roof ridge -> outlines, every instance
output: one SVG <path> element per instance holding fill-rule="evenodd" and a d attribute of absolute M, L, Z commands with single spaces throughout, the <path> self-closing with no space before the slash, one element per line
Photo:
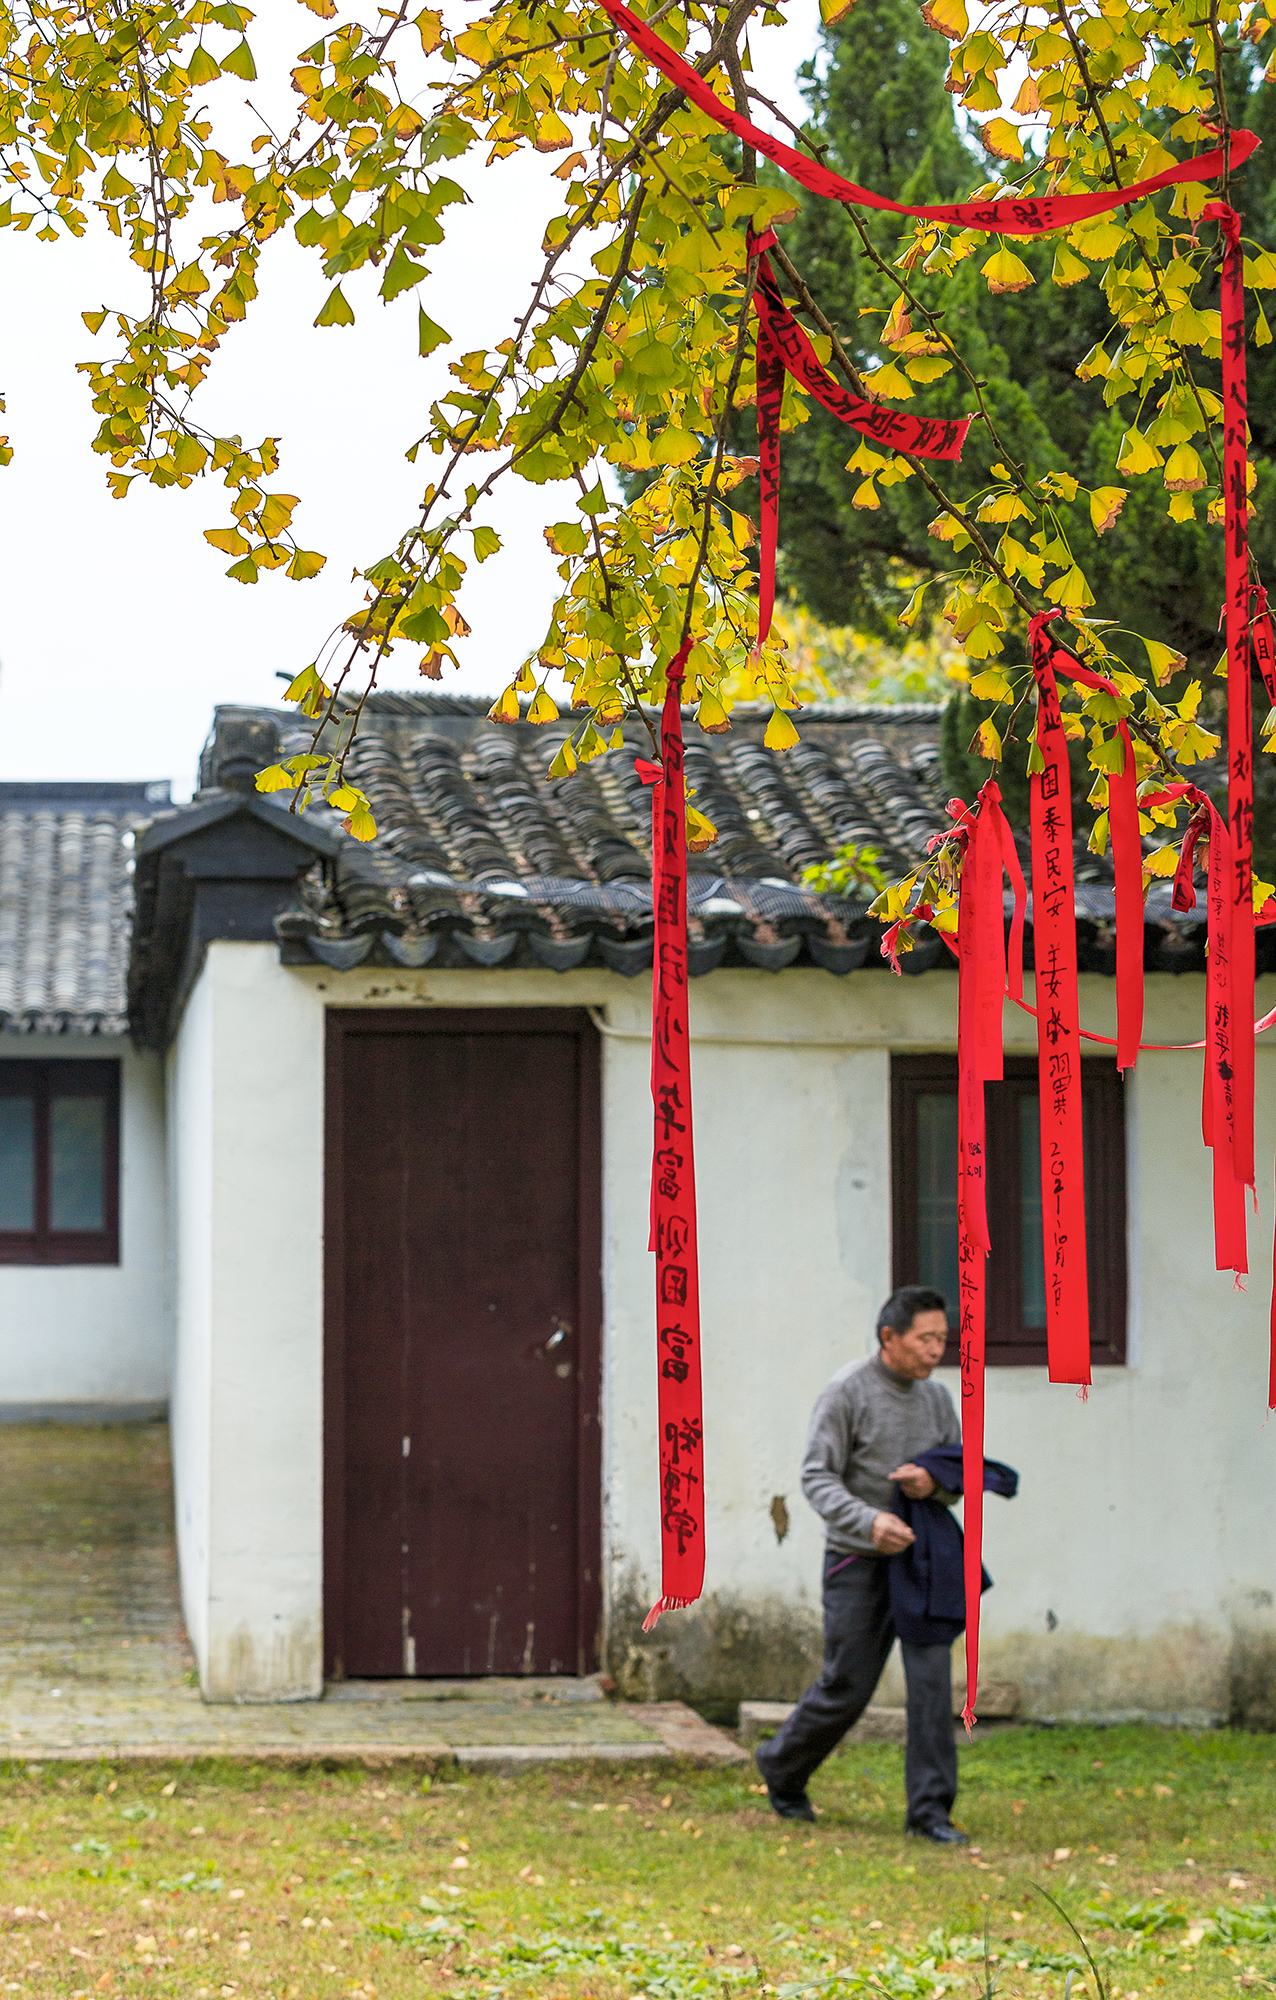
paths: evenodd
<path fill-rule="evenodd" d="M 485 718 L 496 697 L 411 689 L 397 690 L 374 690 L 364 703 L 364 713 L 411 716 L 451 715 Z M 874 703 L 845 698 L 803 704 L 798 712 L 805 720 L 877 720 L 904 723 L 938 723 L 944 712 L 946 702 Z M 730 714 L 746 721 L 763 721 L 771 715 L 773 705 L 767 701 L 742 701 L 734 703 Z M 352 712 L 359 704 L 357 696 L 342 696 L 337 704 L 342 713 Z M 694 716 L 695 704 L 683 704 L 683 715 Z M 258 714 L 292 712 L 260 709 Z"/>

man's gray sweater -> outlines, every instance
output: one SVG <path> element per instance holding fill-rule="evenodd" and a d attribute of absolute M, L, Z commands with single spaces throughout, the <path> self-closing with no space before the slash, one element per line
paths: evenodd
<path fill-rule="evenodd" d="M 871 1529 L 877 1512 L 890 1509 L 898 1491 L 888 1474 L 927 1449 L 960 1441 L 960 1426 L 948 1391 L 934 1380 L 901 1380 L 877 1356 L 845 1366 L 828 1382 L 814 1408 L 801 1475 L 802 1493 L 825 1522 L 828 1546 L 847 1553 L 876 1554 Z M 939 1490 L 934 1497 L 951 1505 L 955 1497 Z"/>

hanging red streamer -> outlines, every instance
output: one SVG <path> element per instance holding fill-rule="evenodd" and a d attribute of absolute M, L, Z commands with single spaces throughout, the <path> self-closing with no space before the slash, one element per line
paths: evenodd
<path fill-rule="evenodd" d="M 686 641 L 669 665 L 661 728 L 662 764 L 638 761 L 639 776 L 653 787 L 652 871 L 655 920 L 651 1081 L 654 1116 L 649 1247 L 656 1255 L 657 1369 L 662 1569 L 661 1596 L 643 1624 L 650 1631 L 663 1611 L 686 1608 L 700 1596 L 704 1572 L 704 1480 L 698 1260 L 688 1021 L 686 812 L 681 707 L 683 670 L 692 642 Z"/>
<path fill-rule="evenodd" d="M 1175 184 L 1220 178 L 1229 163 L 1221 147 L 1115 192 L 1040 198 L 1014 197 L 998 200 L 916 207 L 902 204 L 857 185 L 771 136 L 725 103 L 697 71 L 621 0 L 601 0 L 604 10 L 632 44 L 695 105 L 746 144 L 765 155 L 813 193 L 838 201 L 924 220 L 1009 234 L 1032 235 L 1064 228 Z M 1259 144 L 1257 134 L 1239 129 L 1230 135 L 1230 167 L 1234 172 Z"/>
<path fill-rule="evenodd" d="M 1045 633 L 1046 615 L 1030 626 L 1030 646 L 1038 698 L 1036 743 L 1045 767 L 1030 778 L 1034 959 L 1038 1022 L 1040 1172 L 1049 1380 L 1085 1386 L 1091 1381 L 1085 1222 L 1082 1104 L 1070 766 L 1055 676 L 1055 653 Z"/>
<path fill-rule="evenodd" d="M 962 1407 L 967 1694 L 963 1715 L 968 1730 L 974 1721 L 978 1682 L 979 1628 L 982 1571 L 986 1261 L 990 1246 L 986 1203 L 987 1181 L 985 1084 L 1003 1078 L 1002 1000 L 1008 984 L 1002 898 L 1002 866 L 1010 866 L 1012 880 L 1022 881 L 1010 831 L 1001 810 L 999 788 L 991 779 L 983 788 L 972 810 L 955 801 L 950 805 L 964 848 L 958 903 L 959 1014 L 958 1026 L 959 1162 L 959 1349 Z"/>
<path fill-rule="evenodd" d="M 760 649 L 770 632 L 774 607 L 780 495 L 780 422 L 784 369 L 781 353 L 768 318 L 760 313 L 756 341 L 757 422 L 759 445 L 760 535 L 758 626 L 756 645 Z"/>
<path fill-rule="evenodd" d="M 1250 644 L 1250 588 L 1247 519 L 1247 398 L 1241 221 L 1237 211 L 1225 203 L 1208 203 L 1203 214 L 1221 225 L 1225 247 L 1221 275 L 1225 578 L 1225 608 L 1228 672 L 1228 816 L 1231 845 L 1231 1017 L 1238 1027 L 1253 1018 L 1255 963 L 1252 873 L 1253 785 Z M 1236 1178 L 1246 1187 L 1254 1187 L 1253 1043 L 1245 1034 L 1234 1036 L 1233 1155 Z"/>
<path fill-rule="evenodd" d="M 749 256 L 759 258 L 754 303 L 757 311 L 756 368 L 761 508 L 758 634 L 756 644 L 760 649 L 769 634 L 773 615 L 780 486 L 780 417 L 785 370 L 847 427 L 891 450 L 934 461 L 959 459 L 972 419 L 930 419 L 913 416 L 849 392 L 822 366 L 804 330 L 785 306 L 765 252 L 777 240 L 771 230 L 749 240 Z"/>
<path fill-rule="evenodd" d="M 1269 1024 L 1267 1016 L 1249 1032 L 1249 1017 L 1237 1016 L 1232 989 L 1233 856 L 1228 826 L 1207 795 L 1191 784 L 1179 783 L 1145 795 L 1142 804 L 1149 809 L 1186 801 L 1194 810 L 1183 840 L 1172 900 L 1175 909 L 1185 913 L 1196 906 L 1196 893 L 1192 879 L 1195 849 L 1201 836 L 1208 835 L 1207 926 L 1208 949 L 1206 1030 L 1201 1133 L 1213 1156 L 1216 1267 L 1243 1275 L 1248 1270 L 1244 1202 L 1246 1183 L 1239 1175 L 1236 1148 L 1235 1051 L 1242 1042 L 1249 1045 L 1251 1079 L 1253 1071 L 1253 1035 Z"/>

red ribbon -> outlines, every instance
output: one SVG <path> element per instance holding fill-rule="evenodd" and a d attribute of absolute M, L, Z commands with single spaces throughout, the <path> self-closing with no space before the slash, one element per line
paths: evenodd
<path fill-rule="evenodd" d="M 1244 1021 L 1247 1030 L 1250 1017 L 1237 1015 L 1232 985 L 1233 897 L 1233 857 L 1228 826 L 1205 793 L 1184 782 L 1143 797 L 1145 809 L 1186 801 L 1196 809 L 1184 837 L 1172 898 L 1175 909 L 1186 912 L 1196 906 L 1192 869 L 1195 846 L 1205 831 L 1209 837 L 1207 904 L 1208 949 L 1206 1051 L 1203 1079 L 1202 1128 L 1204 1142 L 1213 1152 L 1216 1267 L 1243 1275 L 1248 1269 L 1244 1205 L 1245 1182 L 1239 1172 L 1236 1145 L 1236 1050 L 1246 1045 L 1252 1090 L 1253 1034 L 1233 1032 L 1233 1022 Z M 1270 1023 L 1266 1017 L 1254 1026 L 1254 1034 Z"/>
<path fill-rule="evenodd" d="M 812 192 L 834 200 L 909 217 L 1006 234 L 1033 235 L 1058 230 L 1141 198 L 1170 185 L 1219 178 L 1228 169 L 1229 159 L 1221 147 L 1117 191 L 1056 197 L 1022 198 L 917 207 L 901 204 L 853 183 L 761 130 L 719 98 L 702 76 L 620 0 L 600 0 L 611 20 L 655 67 L 696 106 L 745 143 L 772 160 Z M 1235 171 L 1260 143 L 1256 134 L 1239 129 L 1230 135 L 1230 168 Z"/>
<path fill-rule="evenodd" d="M 759 592 L 757 648 L 761 647 L 769 633 L 773 618 L 780 493 L 780 417 L 783 389 L 784 361 L 768 315 L 759 310 L 756 345 L 757 422 L 759 443 L 760 527 Z"/>
<path fill-rule="evenodd" d="M 969 1730 L 974 1720 L 978 1680 L 979 1624 L 982 1568 L 983 1472 L 985 1399 L 985 1305 L 986 1259 L 990 1246 L 987 1217 L 985 1084 L 1003 1077 L 1002 999 L 1007 986 L 1001 883 L 1003 865 L 1023 884 L 1009 828 L 1001 811 L 999 787 L 991 779 L 983 787 L 972 811 L 956 800 L 949 805 L 965 847 L 958 899 L 959 1016 L 958 1027 L 959 1119 L 959 1346 L 962 1405 L 967 1692 L 963 1717 Z"/>
<path fill-rule="evenodd" d="M 1268 612 L 1266 590 L 1261 586 L 1255 586 L 1253 593 L 1253 617 L 1252 638 L 1253 652 L 1271 702 L 1276 706 L 1276 642 L 1274 642 L 1271 618 Z"/>
<path fill-rule="evenodd" d="M 1068 663 L 1047 640 L 1048 613 L 1030 623 L 1030 646 L 1038 696 L 1036 740 L 1046 768 L 1030 777 L 1035 982 L 1038 1007 L 1039 1132 L 1049 1380 L 1086 1385 L 1091 1381 L 1085 1224 L 1082 1109 L 1070 767 L 1055 677 L 1055 663 Z"/>
<path fill-rule="evenodd" d="M 1231 960 L 1230 985 L 1232 1019 L 1238 1023 L 1252 1020 L 1255 968 L 1252 880 L 1253 804 L 1253 756 L 1250 675 L 1250 590 L 1247 521 L 1247 398 L 1242 254 L 1239 213 L 1225 203 L 1207 203 L 1204 216 L 1221 224 L 1225 245 L 1221 276 L 1225 578 L 1225 605 L 1228 667 L 1228 816 L 1231 841 Z M 1247 1036 L 1237 1034 L 1234 1047 L 1233 1160 L 1236 1178 L 1245 1186 L 1254 1187 L 1253 1045 Z"/>
<path fill-rule="evenodd" d="M 662 765 L 638 760 L 639 777 L 653 785 L 652 871 L 655 920 L 651 1084 L 654 1112 L 649 1248 L 656 1254 L 658 1402 L 662 1568 L 661 1596 L 643 1623 L 650 1631 L 663 1611 L 686 1608 L 700 1596 L 704 1572 L 703 1414 L 701 1381 L 698 1259 L 688 1026 L 687 949 L 687 868 L 684 759 L 681 719 L 682 671 L 693 643 L 687 639 L 669 665 L 661 729 Z"/>
<path fill-rule="evenodd" d="M 758 647 L 767 640 L 773 615 L 780 484 L 780 418 L 785 370 L 845 425 L 889 449 L 930 460 L 958 460 L 972 419 L 931 419 L 916 417 L 853 394 L 835 380 L 821 364 L 805 332 L 784 303 L 765 252 L 777 239 L 770 229 L 760 237 L 749 237 L 749 255 L 758 257 L 758 277 L 753 300 L 757 311 L 756 368 L 761 504 Z"/>

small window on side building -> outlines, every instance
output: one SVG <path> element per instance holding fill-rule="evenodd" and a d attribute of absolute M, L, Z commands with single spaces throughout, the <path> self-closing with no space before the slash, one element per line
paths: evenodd
<path fill-rule="evenodd" d="M 69 1059 L 0 1059 L 0 1264 L 116 1264 L 119 1260 L 119 1062 Z"/>
<path fill-rule="evenodd" d="M 988 1205 L 992 1250 L 987 1269 L 986 1359 L 989 1365 L 1044 1365 L 1046 1361 L 1045 1294 L 1038 1145 L 1037 1065 L 1035 1059 L 1007 1059 L 1004 1082 L 987 1085 Z M 954 1310 L 957 1298 L 957 1068 L 955 1056 L 929 1055 L 892 1059 L 892 1172 L 894 1284 L 920 1283 L 938 1286 Z M 1127 1284 L 1125 1123 L 1122 1086 L 1113 1061 L 1092 1058 L 1082 1063 L 1088 1278 L 1093 1365 L 1123 1364 L 1126 1357 Z M 955 1339 L 944 1358 L 950 1366 L 958 1362 Z"/>

